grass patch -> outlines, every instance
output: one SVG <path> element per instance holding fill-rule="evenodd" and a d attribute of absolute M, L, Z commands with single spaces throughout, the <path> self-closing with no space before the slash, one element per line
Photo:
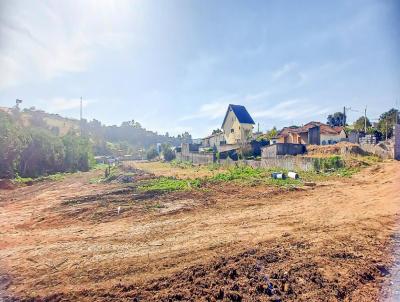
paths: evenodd
<path fill-rule="evenodd" d="M 232 181 L 247 185 L 270 185 L 282 187 L 298 186 L 302 184 L 302 180 L 298 179 L 293 179 L 289 178 L 283 179 L 273 179 L 270 173 L 279 171 L 287 174 L 288 171 L 279 168 L 275 169 L 270 169 L 254 168 L 247 166 L 238 166 L 219 173 L 210 178 L 210 181 L 219 182 L 217 181 L 226 182 Z"/>
<path fill-rule="evenodd" d="M 345 163 L 341 157 L 339 156 L 332 156 L 328 157 L 320 158 L 315 158 L 314 161 L 314 170 L 319 171 L 332 171 L 340 169 L 345 167 Z"/>
<path fill-rule="evenodd" d="M 170 164 L 171 166 L 183 169 L 187 169 L 195 167 L 194 166 L 194 164 L 190 162 L 186 161 L 182 161 L 174 160 L 170 162 Z"/>
<path fill-rule="evenodd" d="M 21 176 L 17 175 L 14 180 L 16 183 L 22 184 L 26 184 L 44 181 L 46 180 L 55 181 L 60 181 L 64 179 L 69 173 L 56 173 L 46 176 L 41 176 L 36 178 L 24 177 L 19 177 Z"/>
<path fill-rule="evenodd" d="M 240 166 L 236 167 L 230 168 L 228 170 L 221 172 L 218 173 L 211 177 L 210 180 L 215 181 L 237 181 L 235 180 L 247 181 L 260 179 L 266 177 L 268 173 L 268 171 L 264 169 L 254 168 L 247 166 Z"/>
<path fill-rule="evenodd" d="M 189 190 L 193 188 L 198 188 L 201 184 L 201 180 L 199 179 L 188 180 L 171 178 L 169 177 L 161 177 L 159 178 L 153 179 L 145 182 L 138 187 L 139 191 L 146 192 L 161 192 L 182 191 Z"/>

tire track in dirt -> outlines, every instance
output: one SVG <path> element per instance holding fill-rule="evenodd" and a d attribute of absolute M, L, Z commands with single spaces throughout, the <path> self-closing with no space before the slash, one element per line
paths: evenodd
<path fill-rule="evenodd" d="M 377 265 L 388 267 L 391 262 L 391 255 L 382 245 L 389 247 L 399 211 L 398 185 L 400 181 L 399 164 L 393 162 L 370 168 L 350 179 L 326 183 L 311 189 L 296 191 L 281 191 L 263 187 L 243 187 L 226 184 L 222 187 L 207 188 L 210 193 L 182 196 L 172 194 L 159 197 L 167 204 L 175 205 L 184 200 L 193 199 L 193 204 L 184 211 L 162 213 L 161 208 L 146 212 L 134 211 L 118 219 L 94 224 L 89 220 L 66 220 L 66 224 L 46 224 L 47 216 L 42 225 L 23 233 L 14 229 L 21 222 L 14 219 L 15 215 L 32 213 L 31 201 L 21 197 L 24 206 L 18 207 L 8 204 L 4 207 L 4 235 L 11 244 L 1 251 L 1 263 L 13 279 L 8 290 L 16 295 L 27 296 L 59 294 L 54 296 L 54 300 L 59 298 L 86 301 L 131 300 L 136 297 L 156 301 L 184 299 L 196 301 L 206 294 L 214 301 L 222 288 L 225 300 L 238 299 L 237 294 L 245 300 L 258 299 L 268 301 L 277 295 L 288 301 L 310 300 L 333 300 L 352 299 L 356 301 L 369 301 L 379 298 L 381 277 Z M 277 262 L 264 264 L 267 276 L 277 274 L 279 281 L 270 282 L 280 290 L 270 297 L 262 288 L 257 294 L 257 285 L 264 277 L 249 267 L 258 263 L 261 255 L 273 253 L 277 249 L 289 257 L 281 257 Z M 233 259 L 226 268 L 236 270 L 242 281 L 238 285 L 228 282 L 224 272 L 215 273 L 214 265 L 224 262 L 224 258 Z M 204 273 L 203 278 L 210 291 L 199 291 L 200 286 L 188 277 L 200 268 Z M 54 194 L 50 200 L 38 200 L 50 208 L 59 208 L 62 201 Z M 81 183 L 79 196 L 87 194 L 93 190 L 106 191 L 104 187 L 91 186 Z M 285 271 L 289 273 L 291 292 L 283 290 L 280 280 Z M 241 254 L 254 248 L 256 256 L 248 257 L 249 263 L 241 262 Z M 164 279 L 162 286 L 153 287 Z M 65 195 L 60 187 L 59 195 Z"/>

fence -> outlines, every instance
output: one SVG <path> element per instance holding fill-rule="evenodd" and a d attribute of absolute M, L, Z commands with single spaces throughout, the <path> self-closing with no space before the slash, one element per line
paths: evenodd
<path fill-rule="evenodd" d="M 215 162 L 216 158 L 215 154 L 211 153 L 205 153 L 191 152 L 185 153 L 181 152 L 177 152 L 176 155 L 176 159 L 180 161 L 184 161 L 191 162 L 194 164 L 211 164 Z"/>
<path fill-rule="evenodd" d="M 243 164 L 255 168 L 280 168 L 290 170 L 298 170 L 311 171 L 315 169 L 317 159 L 308 157 L 296 156 L 279 156 L 275 158 L 262 158 L 259 160 L 244 160 L 234 161 L 230 159 L 221 159 L 217 162 L 220 164 L 230 166 Z"/>

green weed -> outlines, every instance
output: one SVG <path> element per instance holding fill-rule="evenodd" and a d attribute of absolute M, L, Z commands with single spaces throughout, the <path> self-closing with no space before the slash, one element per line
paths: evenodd
<path fill-rule="evenodd" d="M 153 179 L 145 182 L 138 187 L 139 191 L 146 192 L 163 192 L 180 191 L 189 190 L 193 188 L 198 188 L 201 184 L 201 180 L 199 179 L 188 180 L 171 178 L 167 177 L 161 177 L 159 178 Z"/>
<path fill-rule="evenodd" d="M 345 164 L 343 160 L 340 156 L 330 156 L 332 157 L 320 158 L 315 158 L 314 165 L 314 170 L 317 171 L 322 171 L 337 170 L 345 167 Z"/>
<path fill-rule="evenodd" d="M 70 174 L 68 173 L 56 173 L 46 176 L 42 176 L 35 178 L 25 177 L 21 177 L 18 175 L 15 177 L 14 181 L 21 184 L 25 184 L 29 183 L 45 181 L 45 180 L 56 181 L 60 181 L 64 179 L 66 175 Z"/>
<path fill-rule="evenodd" d="M 190 162 L 186 161 L 182 161 L 174 160 L 170 162 L 170 165 L 174 167 L 177 167 L 182 169 L 186 169 L 193 168 L 194 166 L 194 164 Z"/>

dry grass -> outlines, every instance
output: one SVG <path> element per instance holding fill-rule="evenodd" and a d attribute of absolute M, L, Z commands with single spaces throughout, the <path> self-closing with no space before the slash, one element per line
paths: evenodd
<path fill-rule="evenodd" d="M 150 173 L 154 173 L 156 176 L 173 177 L 180 179 L 190 179 L 210 177 L 213 176 L 223 169 L 222 167 L 216 169 L 213 167 L 203 166 L 175 165 L 173 163 L 161 162 L 160 161 L 152 162 L 142 161 L 144 162 L 134 161 L 123 162 L 123 166 L 129 166 L 140 169 Z"/>

